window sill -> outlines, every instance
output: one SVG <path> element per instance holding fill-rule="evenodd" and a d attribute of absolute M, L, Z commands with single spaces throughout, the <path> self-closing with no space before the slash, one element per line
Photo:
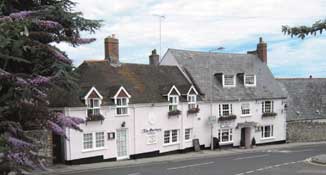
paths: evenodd
<path fill-rule="evenodd" d="M 128 114 L 117 114 L 114 116 L 119 117 L 128 117 L 130 115 Z"/>
<path fill-rule="evenodd" d="M 260 139 L 264 141 L 269 140 L 274 140 L 276 138 L 274 137 L 269 137 L 265 138 L 262 138 Z"/>
<path fill-rule="evenodd" d="M 108 149 L 105 147 L 102 147 L 100 148 L 90 149 L 82 150 L 82 153 L 92 152 L 104 150 Z"/>
<path fill-rule="evenodd" d="M 253 115 L 249 114 L 243 114 L 241 115 L 239 116 L 244 118 L 247 117 L 251 117 Z"/>
<path fill-rule="evenodd" d="M 233 144 L 233 141 L 229 141 L 225 142 L 220 142 L 220 145 L 224 145 Z"/>
<path fill-rule="evenodd" d="M 171 143 L 163 144 L 164 148 L 166 146 L 171 146 L 181 144 L 178 142 L 174 143 Z"/>
<path fill-rule="evenodd" d="M 244 86 L 247 87 L 256 87 L 255 83 L 254 85 L 245 84 Z"/>
<path fill-rule="evenodd" d="M 192 139 L 188 139 L 190 140 L 185 140 L 185 143 L 188 143 L 192 141 Z"/>
<path fill-rule="evenodd" d="M 236 87 L 236 85 L 223 85 L 223 88 L 232 88 Z"/>

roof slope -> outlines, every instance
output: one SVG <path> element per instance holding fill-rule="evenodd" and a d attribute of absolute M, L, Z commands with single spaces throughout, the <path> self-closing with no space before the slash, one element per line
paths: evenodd
<path fill-rule="evenodd" d="M 291 78 L 287 79 L 283 78 L 278 80 L 284 87 L 287 91 L 288 96 L 287 121 L 295 120 L 318 119 L 326 119 L 326 79 L 316 78 L 309 79 L 307 78 Z"/>
<path fill-rule="evenodd" d="M 278 82 L 274 78 L 268 67 L 256 55 L 250 54 L 237 54 L 215 53 L 169 49 L 168 51 L 185 70 L 186 73 L 187 71 L 198 88 L 199 86 L 201 93 L 202 91 L 209 100 L 212 95 L 214 101 L 222 101 L 245 100 L 260 99 L 281 98 L 285 98 L 286 94 L 281 88 Z M 224 74 L 233 74 L 237 76 L 236 88 L 223 88 L 221 83 L 214 75 L 223 73 Z M 243 83 L 240 82 L 244 81 L 238 77 L 241 74 L 255 74 L 257 78 L 256 87 L 244 87 Z M 213 78 L 213 94 L 210 93 L 210 83 Z"/>
<path fill-rule="evenodd" d="M 159 66 L 140 64 L 128 64 L 112 65 L 107 61 L 103 60 L 101 61 L 86 61 L 77 68 L 76 72 L 78 72 L 80 77 L 79 82 L 82 91 L 81 94 L 80 99 L 94 86 L 103 97 L 103 105 L 108 105 L 113 104 L 112 98 L 121 86 L 123 86 L 131 96 L 130 103 L 144 103 L 167 102 L 167 98 L 162 95 L 166 94 L 174 84 L 180 91 L 186 89 L 187 91 L 180 93 L 184 94 L 188 91 L 191 85 L 176 66 Z M 79 103 L 71 103 L 71 106 L 75 106 Z"/>

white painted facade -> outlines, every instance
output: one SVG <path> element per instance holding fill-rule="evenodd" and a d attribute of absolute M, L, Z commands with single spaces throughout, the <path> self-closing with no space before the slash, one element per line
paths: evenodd
<path fill-rule="evenodd" d="M 81 125 L 83 132 L 67 129 L 67 135 L 69 139 L 65 141 L 65 160 L 68 161 L 99 156 L 103 156 L 103 159 L 119 158 L 117 155 L 117 131 L 122 128 L 127 129 L 127 157 L 122 158 L 130 158 L 131 155 L 135 155 L 157 151 L 163 153 L 178 150 L 182 150 L 193 146 L 192 139 L 198 138 L 201 145 L 205 145 L 205 147 L 209 147 L 211 142 L 211 127 L 208 122 L 208 118 L 211 114 L 211 104 L 204 102 L 198 102 L 200 113 L 187 115 L 188 106 L 188 102 L 179 103 L 178 109 L 182 111 L 181 115 L 168 117 L 169 108 L 168 103 L 142 104 L 129 104 L 128 111 L 128 115 L 122 116 L 117 116 L 115 106 L 101 106 L 101 113 L 105 118 L 104 122 L 98 121 L 92 121 Z M 227 102 L 232 104 L 233 114 L 237 116 L 235 120 L 224 122 L 215 122 L 213 129 L 213 136 L 218 138 L 218 130 L 227 128 L 232 129 L 232 141 L 227 143 L 220 143 L 221 145 L 228 144 L 235 146 L 240 146 L 241 129 L 236 127 L 238 123 L 249 122 L 256 122 L 258 126 L 250 128 L 250 138 L 255 137 L 257 144 L 280 141 L 286 140 L 286 118 L 284 108 L 284 101 L 279 99 L 274 99 L 274 111 L 278 116 L 272 117 L 262 118 L 262 101 L 236 102 Z M 83 150 L 83 133 L 94 133 L 96 132 L 104 132 L 104 147 L 99 149 Z M 83 118 L 87 117 L 87 107 L 73 108 L 65 108 L 65 114 L 69 116 L 74 116 Z M 164 144 L 164 131 L 178 129 L 178 143 L 168 144 Z M 262 138 L 260 127 L 265 125 L 273 125 L 273 137 L 266 139 Z M 241 103 L 250 103 L 250 115 L 246 116 L 241 116 Z M 225 103 L 212 103 L 212 115 L 219 117 L 219 104 Z M 187 128 L 192 128 L 191 140 L 186 141 L 184 135 Z M 109 140 L 107 134 L 115 132 L 115 139 Z M 149 134 L 144 132 L 144 128 L 148 130 L 152 129 L 157 130 Z M 125 122 L 125 126 L 121 127 L 123 122 Z"/>

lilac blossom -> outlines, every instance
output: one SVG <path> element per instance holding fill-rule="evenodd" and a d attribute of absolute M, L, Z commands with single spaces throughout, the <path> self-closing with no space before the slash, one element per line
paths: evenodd
<path fill-rule="evenodd" d="M 85 122 L 83 121 L 85 120 L 78 118 L 65 116 L 63 113 L 57 113 L 56 116 L 56 120 L 55 122 L 61 126 L 64 127 L 72 128 L 77 130 L 82 131 L 78 125 Z"/>
<path fill-rule="evenodd" d="M 33 85 L 43 85 L 48 84 L 51 78 L 42 76 L 38 76 L 34 78 L 35 79 L 30 80 L 30 83 Z"/>
<path fill-rule="evenodd" d="M 8 141 L 8 143 L 16 148 L 21 148 L 32 147 L 32 144 L 16 138 L 9 136 Z"/>
<path fill-rule="evenodd" d="M 12 13 L 9 15 L 11 19 L 16 20 L 22 20 L 27 17 L 28 17 L 33 13 L 35 12 L 33 11 L 19 11 L 21 12 L 13 13 Z"/>
<path fill-rule="evenodd" d="M 47 94 L 46 94 L 40 90 L 36 88 L 32 89 L 42 98 L 46 98 L 47 96 Z"/>
<path fill-rule="evenodd" d="M 51 49 L 51 50 L 54 55 L 57 60 L 58 58 L 58 60 L 68 64 L 71 64 L 71 60 L 70 60 L 60 52 L 54 49 Z"/>
<path fill-rule="evenodd" d="M 75 42 L 78 44 L 88 44 L 95 41 L 97 39 L 93 38 L 79 38 L 75 39 Z"/>
<path fill-rule="evenodd" d="M 20 165 L 27 166 L 32 168 L 35 169 L 37 168 L 34 163 L 30 160 L 27 154 L 22 152 L 9 152 L 7 156 L 7 158 L 13 162 L 15 162 Z"/>
<path fill-rule="evenodd" d="M 25 80 L 23 78 L 17 77 L 16 79 L 16 83 L 21 86 L 25 86 L 30 84 Z"/>
<path fill-rule="evenodd" d="M 51 128 L 51 132 L 52 131 L 56 134 L 63 136 L 64 136 L 66 135 L 64 129 L 63 129 L 57 124 L 49 120 L 48 121 L 48 126 L 50 130 Z"/>
<path fill-rule="evenodd" d="M 40 20 L 36 23 L 41 27 L 47 29 L 55 29 L 62 28 L 62 25 L 57 22 L 53 21 L 45 20 Z"/>
<path fill-rule="evenodd" d="M 10 22 L 13 20 L 8 16 L 3 16 L 5 17 L 0 17 L 0 22 Z"/>

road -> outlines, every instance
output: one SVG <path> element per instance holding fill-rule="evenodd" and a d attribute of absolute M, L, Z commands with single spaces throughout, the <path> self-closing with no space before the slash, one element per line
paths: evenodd
<path fill-rule="evenodd" d="M 318 144 L 320 145 L 303 146 L 288 148 L 268 150 L 246 153 L 236 154 L 216 157 L 193 159 L 194 160 L 172 161 L 148 164 L 140 166 L 130 167 L 103 169 L 76 173 L 70 175 L 256 175 L 260 174 L 273 175 L 278 175 L 313 174 L 326 174 L 326 167 L 317 166 L 306 163 L 304 160 L 309 157 L 321 154 L 326 153 L 326 144 Z"/>

